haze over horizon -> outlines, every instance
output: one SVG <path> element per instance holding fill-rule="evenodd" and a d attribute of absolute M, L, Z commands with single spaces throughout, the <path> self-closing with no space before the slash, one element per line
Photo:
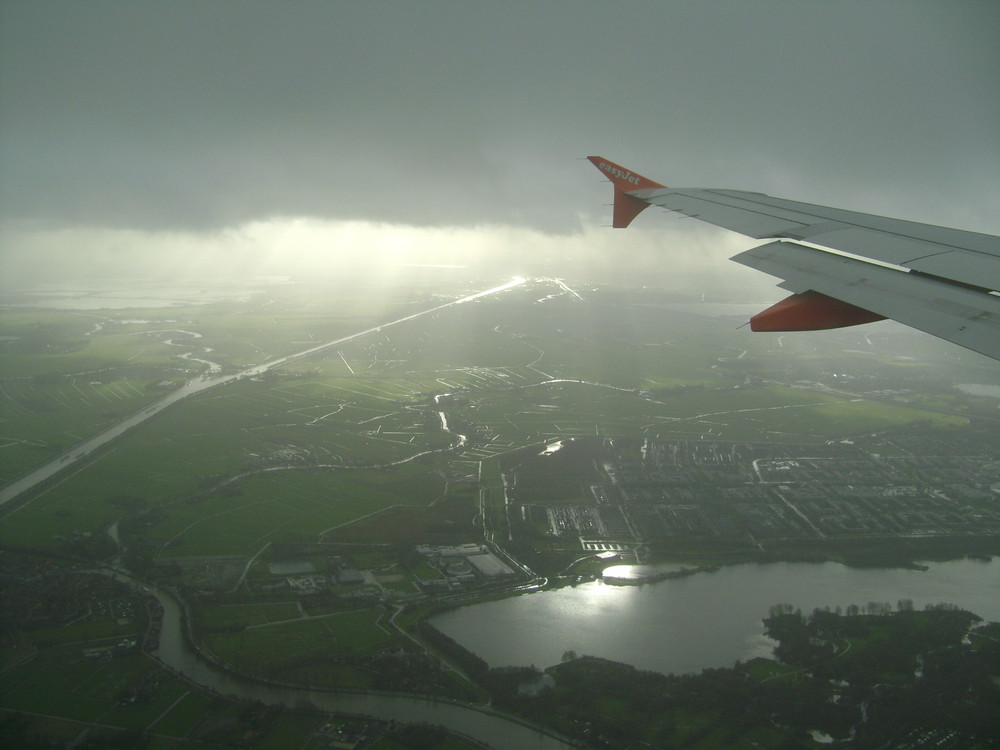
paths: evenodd
<path fill-rule="evenodd" d="M 608 232 L 610 188 L 580 157 L 596 152 L 671 186 L 732 188 L 996 234 L 1000 163 L 1000 51 L 994 43 L 1000 8 L 993 2 L 741 3 L 724 0 L 617 5 L 540 3 L 237 3 L 19 2 L 0 1 L 0 274 L 8 286 L 54 277 L 234 273 L 325 273 L 406 263 L 477 264 L 508 270 L 549 257 L 554 266 L 593 263 L 602 269 L 634 264 L 637 276 L 658 265 L 704 264 L 735 280 L 756 276 L 725 259 L 753 242 L 650 211 L 627 233 Z"/>

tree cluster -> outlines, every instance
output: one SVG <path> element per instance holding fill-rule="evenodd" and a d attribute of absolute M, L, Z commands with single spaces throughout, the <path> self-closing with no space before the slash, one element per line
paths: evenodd
<path fill-rule="evenodd" d="M 817 730 L 859 748 L 900 746 L 904 738 L 944 730 L 968 744 L 1000 737 L 1000 689 L 990 676 L 1000 674 L 1000 625 L 993 624 L 970 630 L 979 617 L 944 604 L 915 612 L 911 602 L 900 601 L 895 608 L 882 602 L 851 608 L 850 615 L 820 609 L 808 615 L 778 604 L 765 621 L 770 636 L 778 641 L 776 655 L 782 664 L 768 668 L 767 660 L 727 669 L 708 669 L 697 675 L 663 675 L 596 658 L 567 654 L 562 663 L 547 670 L 554 677 L 555 687 L 538 691 L 523 688 L 538 683 L 541 672 L 532 667 L 493 669 L 482 679 L 498 704 L 600 748 L 693 747 L 712 734 L 712 741 L 737 742 L 748 733 L 770 732 L 772 747 L 801 747 L 811 744 L 810 733 Z"/>

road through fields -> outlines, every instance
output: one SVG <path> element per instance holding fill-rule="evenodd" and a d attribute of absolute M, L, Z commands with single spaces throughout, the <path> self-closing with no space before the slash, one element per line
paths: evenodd
<path fill-rule="evenodd" d="M 121 436 L 129 430 L 182 400 L 205 390 L 227 384 L 246 377 L 258 376 L 280 366 L 318 353 L 331 347 L 343 344 L 371 333 L 464 303 L 505 291 L 525 283 L 527 279 L 516 277 L 507 283 L 351 334 L 272 361 L 250 367 L 238 373 L 213 377 L 202 375 L 192 379 L 160 400 L 105 430 L 85 440 L 59 456 L 35 469 L 20 479 L 9 484 L 0 490 L 0 506 L 7 504 L 42 482 L 51 478 L 89 455 L 97 449 Z"/>

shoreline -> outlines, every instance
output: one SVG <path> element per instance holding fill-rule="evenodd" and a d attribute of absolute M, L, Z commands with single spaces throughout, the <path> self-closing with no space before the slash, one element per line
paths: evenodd
<path fill-rule="evenodd" d="M 636 573 L 632 575 L 608 575 L 606 571 L 621 568 L 655 568 L 660 566 L 652 565 L 627 565 L 611 566 L 600 574 L 599 579 L 606 584 L 618 586 L 635 586 L 667 580 L 687 577 L 704 572 L 716 572 L 723 566 L 719 564 L 710 564 L 691 567 L 683 566 L 679 569 L 674 569 L 657 571 L 653 570 L 646 573 Z"/>

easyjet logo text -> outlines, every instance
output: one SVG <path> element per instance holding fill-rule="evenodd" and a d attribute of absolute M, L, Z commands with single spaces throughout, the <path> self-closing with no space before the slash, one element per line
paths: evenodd
<path fill-rule="evenodd" d="M 639 176 L 635 175 L 630 172 L 601 161 L 599 168 L 607 173 L 614 178 L 623 180 L 639 186 L 640 180 Z"/>

